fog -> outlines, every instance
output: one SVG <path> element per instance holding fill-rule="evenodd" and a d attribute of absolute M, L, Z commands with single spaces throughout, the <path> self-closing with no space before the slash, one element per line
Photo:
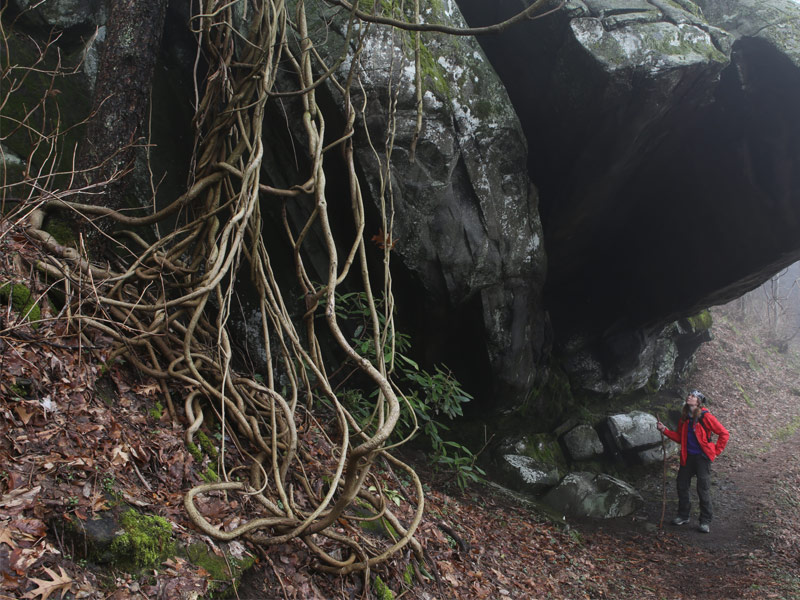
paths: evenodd
<path fill-rule="evenodd" d="M 762 331 L 766 341 L 782 352 L 786 352 L 789 348 L 800 349 L 800 261 L 781 271 L 755 289 L 727 305 L 734 315 L 758 326 Z M 800 0 L 793 0 L 799 4 Z"/>

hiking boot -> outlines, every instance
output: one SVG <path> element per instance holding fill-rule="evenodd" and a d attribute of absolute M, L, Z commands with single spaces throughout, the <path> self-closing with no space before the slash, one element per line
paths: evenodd
<path fill-rule="evenodd" d="M 701 523 L 698 528 L 698 531 L 704 533 L 710 533 L 710 528 L 709 524 L 705 523 Z"/>
<path fill-rule="evenodd" d="M 673 519 L 671 523 L 674 525 L 678 526 L 686 524 L 691 520 L 687 517 L 683 517 L 679 516 Z"/>

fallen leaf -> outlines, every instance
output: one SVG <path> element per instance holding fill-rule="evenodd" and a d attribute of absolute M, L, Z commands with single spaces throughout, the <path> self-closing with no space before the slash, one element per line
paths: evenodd
<path fill-rule="evenodd" d="M 112 465 L 125 465 L 129 460 L 129 454 L 123 450 L 123 446 L 118 446 L 113 448 L 111 454 L 111 459 L 110 461 Z"/>
<path fill-rule="evenodd" d="M 29 490 L 23 489 L 16 489 L 0 497 L 0 506 L 8 509 L 13 508 L 30 508 L 34 503 L 35 498 L 41 490 L 41 486 L 37 486 Z"/>
<path fill-rule="evenodd" d="M 46 534 L 47 528 L 44 522 L 38 519 L 24 518 L 18 518 L 11 522 L 10 527 L 17 530 L 24 536 L 30 539 L 35 539 L 42 538 Z"/>
<path fill-rule="evenodd" d="M 50 595 L 56 591 L 61 590 L 61 598 L 65 594 L 72 585 L 73 579 L 67 575 L 62 567 L 59 567 L 60 575 L 58 575 L 51 569 L 44 567 L 44 571 L 52 578 L 52 582 L 44 579 L 29 578 L 38 587 L 21 597 L 24 599 L 34 600 L 40 596 L 42 600 L 47 600 Z"/>
<path fill-rule="evenodd" d="M 105 510 L 109 507 L 104 496 L 98 493 L 92 497 L 91 502 L 91 510 L 95 512 Z"/>
<path fill-rule="evenodd" d="M 10 529 L 4 525 L 0 529 L 0 544 L 6 544 L 12 549 L 16 548 L 16 545 L 11 535 Z"/>
<path fill-rule="evenodd" d="M 159 383 L 154 383 L 150 384 L 145 384 L 138 386 L 135 391 L 140 394 L 148 396 L 155 394 L 160 393 L 161 389 Z"/>
<path fill-rule="evenodd" d="M 17 415 L 20 419 L 24 425 L 27 425 L 32 417 L 33 413 L 27 410 L 25 406 L 21 404 L 17 404 L 14 408 Z"/>

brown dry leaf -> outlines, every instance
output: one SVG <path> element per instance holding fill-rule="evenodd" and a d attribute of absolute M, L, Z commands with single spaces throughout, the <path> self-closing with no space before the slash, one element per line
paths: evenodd
<path fill-rule="evenodd" d="M 23 489 L 16 489 L 0 497 L 0 507 L 8 509 L 16 508 L 25 509 L 30 508 L 34 503 L 36 497 L 41 490 L 41 486 L 37 486 L 29 490 Z"/>
<path fill-rule="evenodd" d="M 60 575 L 58 575 L 51 569 L 44 567 L 44 571 L 52 578 L 52 582 L 44 579 L 29 578 L 38 587 L 21 597 L 24 599 L 34 600 L 40 596 L 42 600 L 47 600 L 50 595 L 56 591 L 61 590 L 61 598 L 65 594 L 72 585 L 73 579 L 67 575 L 62 567 L 59 567 Z"/>
<path fill-rule="evenodd" d="M 129 461 L 129 454 L 123 450 L 123 446 L 118 446 L 113 448 L 111 454 L 111 459 L 110 461 L 112 465 L 126 465 Z"/>
<path fill-rule="evenodd" d="M 142 395 L 149 396 L 155 394 L 160 393 L 161 389 L 159 383 L 153 383 L 151 384 L 146 384 L 140 385 L 136 387 L 135 392 Z"/>
<path fill-rule="evenodd" d="M 96 512 L 108 509 L 108 505 L 105 497 L 101 494 L 97 493 L 92 498 L 90 507 L 92 511 Z"/>
<path fill-rule="evenodd" d="M 38 519 L 28 518 L 16 518 L 9 526 L 17 530 L 23 536 L 32 540 L 44 537 L 47 531 L 47 527 L 44 522 Z"/>
<path fill-rule="evenodd" d="M 0 526 L 0 544 L 6 544 L 12 549 L 16 548 L 16 545 L 11 535 L 10 528 L 4 524 Z"/>
<path fill-rule="evenodd" d="M 27 425 L 31 419 L 34 413 L 27 410 L 27 409 L 22 403 L 15 405 L 14 409 L 17 415 L 24 425 Z"/>
<path fill-rule="evenodd" d="M 17 548 L 13 550 L 9 556 L 9 566 L 20 575 L 25 575 L 32 567 L 45 553 L 49 549 L 44 545 L 39 545 L 32 548 Z"/>

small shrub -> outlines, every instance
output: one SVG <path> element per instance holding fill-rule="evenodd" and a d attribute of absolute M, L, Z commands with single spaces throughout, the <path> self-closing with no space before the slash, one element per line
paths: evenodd
<path fill-rule="evenodd" d="M 431 447 L 431 456 L 434 466 L 453 471 L 458 485 L 463 489 L 468 483 L 482 480 L 485 472 L 475 464 L 477 457 L 466 447 L 458 442 L 446 440 L 444 436 L 449 429 L 444 420 L 451 421 L 463 415 L 463 405 L 472 400 L 472 396 L 463 389 L 460 383 L 445 365 L 435 366 L 432 372 L 421 368 L 409 355 L 411 347 L 409 336 L 392 330 L 385 344 L 383 354 L 388 370 L 393 368 L 393 379 L 405 393 L 401 399 L 401 412 L 393 436 L 396 441 L 415 437 L 421 430 Z M 369 315 L 365 293 L 343 294 L 337 298 L 337 316 L 354 324 L 353 347 L 363 356 L 375 364 L 377 360 L 374 341 L 368 333 Z M 367 425 L 373 416 L 374 404 L 359 389 L 347 389 L 339 394 L 341 400 L 351 413 L 363 426 Z"/>

